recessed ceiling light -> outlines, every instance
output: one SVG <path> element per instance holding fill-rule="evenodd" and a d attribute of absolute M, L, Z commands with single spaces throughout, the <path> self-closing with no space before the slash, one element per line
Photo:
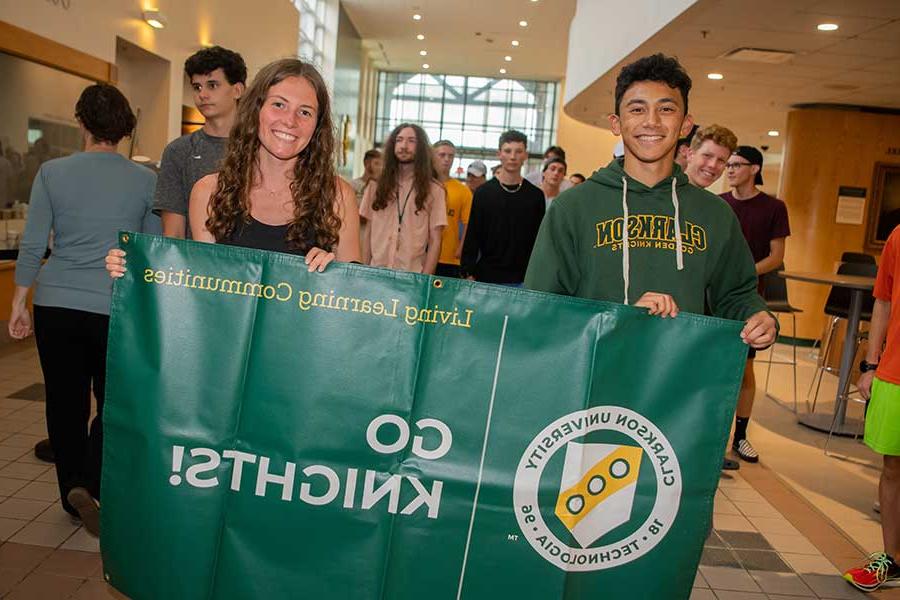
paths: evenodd
<path fill-rule="evenodd" d="M 519 24 L 520 27 L 524 27 L 523 28 L 528 26 L 528 22 L 524 20 L 520 20 L 518 24 Z"/>
<path fill-rule="evenodd" d="M 500 68 L 499 70 L 500 74 L 506 74 L 507 72 L 508 71 L 504 68 Z"/>
<path fill-rule="evenodd" d="M 520 43 L 519 42 L 518 40 L 512 40 L 511 45 L 515 47 L 518 47 Z"/>
<path fill-rule="evenodd" d="M 777 130 L 770 130 L 766 133 L 771 137 L 778 137 L 780 134 L 781 133 Z"/>
<path fill-rule="evenodd" d="M 422 66 L 423 69 L 427 69 L 426 70 L 430 68 L 430 65 L 427 63 L 423 63 Z"/>
<path fill-rule="evenodd" d="M 508 55 L 504 57 L 504 59 L 506 62 L 510 62 L 512 61 L 512 57 Z"/>
<path fill-rule="evenodd" d="M 412 18 L 417 21 L 422 20 L 422 15 L 420 14 L 414 14 Z"/>
<path fill-rule="evenodd" d="M 428 52 L 426 50 L 422 50 L 419 52 L 420 56 L 427 56 Z"/>
<path fill-rule="evenodd" d="M 425 36 L 423 34 L 419 34 L 416 36 L 418 41 L 419 39 L 420 41 L 425 39 Z"/>
<path fill-rule="evenodd" d="M 839 25 L 834 23 L 822 23 L 816 26 L 819 31 L 834 31 L 839 29 Z"/>
<path fill-rule="evenodd" d="M 724 75 L 720 73 L 708 73 L 707 75 L 708 79 L 713 80 L 722 80 L 724 77 Z"/>

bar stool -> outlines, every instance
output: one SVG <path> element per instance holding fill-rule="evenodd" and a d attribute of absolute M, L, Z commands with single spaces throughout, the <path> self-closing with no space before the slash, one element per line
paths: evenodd
<path fill-rule="evenodd" d="M 766 302 L 768 310 L 774 314 L 779 323 L 780 331 L 780 321 L 779 314 L 785 314 L 790 315 L 792 322 L 792 336 L 791 340 L 792 356 L 791 360 L 774 360 L 774 344 L 770 347 L 770 351 L 767 359 L 757 361 L 761 363 L 768 363 L 764 391 L 766 396 L 778 402 L 778 399 L 768 393 L 768 388 L 772 364 L 785 365 L 791 365 L 793 378 L 793 412 L 797 413 L 797 357 L 796 334 L 796 314 L 803 310 L 790 305 L 788 298 L 786 280 L 777 274 L 784 269 L 783 263 L 777 270 L 763 275 L 764 286 L 763 291 L 763 297 Z"/>
<path fill-rule="evenodd" d="M 825 341 L 817 363 L 817 370 L 810 384 L 807 394 L 807 405 L 810 412 L 814 412 L 822 379 L 825 372 L 833 373 L 838 370 L 825 364 L 833 343 L 838 320 L 848 318 L 851 293 L 849 289 L 833 286 L 826 301 L 824 313 L 832 317 L 826 327 L 826 331 L 823 337 Z M 837 274 L 873 277 L 877 276 L 877 266 L 873 263 L 848 262 L 840 265 L 837 270 Z M 860 320 L 865 323 L 870 321 L 874 304 L 874 297 L 870 295 L 864 299 Z M 859 332 L 848 332 L 848 335 L 854 335 L 858 347 L 862 339 Z M 810 409 L 809 398 L 812 391 L 815 386 L 815 393 Z"/>

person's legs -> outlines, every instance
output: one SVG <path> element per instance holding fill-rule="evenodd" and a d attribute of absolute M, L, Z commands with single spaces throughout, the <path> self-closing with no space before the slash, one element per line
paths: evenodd
<path fill-rule="evenodd" d="M 97 405 L 96 415 L 90 425 L 89 438 L 88 473 L 87 487 L 93 497 L 99 500 L 100 496 L 103 438 L 102 420 L 105 394 L 106 360 L 109 317 L 105 315 L 93 314 L 90 317 L 90 357 L 91 373 L 93 392 Z"/>
<path fill-rule="evenodd" d="M 900 552 L 900 386 L 884 382 L 876 377 L 872 385 L 870 402 L 866 414 L 864 442 L 871 448 L 884 456 L 883 468 L 879 484 L 884 551 L 871 554 L 862 566 L 848 570 L 843 577 L 853 586 L 864 591 L 874 591 L 883 586 L 900 584 L 900 568 L 897 563 Z"/>
<path fill-rule="evenodd" d="M 755 376 L 753 366 L 753 360 L 756 353 L 751 349 L 746 364 L 737 406 L 736 410 L 735 429 L 733 441 L 733 448 L 740 458 L 749 462 L 758 462 L 758 455 L 747 439 L 746 432 L 752 410 L 756 392 Z"/>
<path fill-rule="evenodd" d="M 46 398 L 46 419 L 49 438 L 55 455 L 57 476 L 63 509 L 77 517 L 77 510 L 66 500 L 70 489 L 84 484 L 85 457 L 88 451 L 87 423 L 90 411 L 90 378 L 80 331 L 81 312 L 63 308 L 34 306 L 35 337 L 45 382 Z"/>

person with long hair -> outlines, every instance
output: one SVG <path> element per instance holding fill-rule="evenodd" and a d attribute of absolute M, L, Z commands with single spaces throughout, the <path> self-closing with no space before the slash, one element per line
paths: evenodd
<path fill-rule="evenodd" d="M 103 269 L 104 255 L 116 242 L 119 229 L 160 233 L 160 220 L 151 212 L 156 178 L 153 172 L 132 162 L 117 152 L 118 142 L 133 132 L 137 121 L 125 96 L 112 85 L 94 84 L 83 90 L 74 110 L 84 138 L 84 151 L 41 164 L 31 190 L 30 210 L 17 261 L 9 333 L 14 339 L 23 339 L 32 333 L 32 321 L 26 301 L 30 287 L 37 281 L 34 299 L 34 332 L 46 388 L 46 424 L 53 453 L 62 507 L 70 514 L 81 519 L 89 533 L 99 535 L 99 514 L 96 502 L 100 495 L 100 476 L 102 452 L 102 429 L 111 284 Z M 42 265 L 52 230 L 54 243 L 52 256 Z M 97 404 L 96 417 L 90 421 L 92 389 Z"/>
<path fill-rule="evenodd" d="M 440 254 L 443 228 L 447 225 L 445 191 L 433 162 L 430 142 L 425 131 L 417 125 L 404 123 L 392 130 L 384 146 L 384 164 L 382 174 L 377 182 L 370 182 L 365 191 L 359 213 L 370 225 L 364 229 L 363 250 L 368 265 L 420 273 L 434 274 Z"/>
<path fill-rule="evenodd" d="M 358 262 L 360 258 L 357 210 L 353 188 L 337 176 L 334 164 L 335 143 L 330 100 L 324 80 L 314 66 L 296 59 L 282 59 L 263 67 L 254 79 L 239 105 L 238 115 L 230 136 L 221 170 L 200 179 L 191 192 L 189 212 L 190 224 L 195 240 L 303 255 L 309 271 L 323 271 L 331 261 Z M 113 278 L 124 275 L 124 252 L 115 248 L 107 257 L 107 268 Z"/>

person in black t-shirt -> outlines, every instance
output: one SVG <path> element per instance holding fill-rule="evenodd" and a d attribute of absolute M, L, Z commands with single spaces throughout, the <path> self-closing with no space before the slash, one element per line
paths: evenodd
<path fill-rule="evenodd" d="M 500 136 L 498 154 L 501 164 L 496 176 L 477 189 L 473 197 L 473 203 L 461 257 L 461 273 L 471 280 L 521 287 L 530 257 L 545 210 L 544 192 L 522 177 L 521 168 L 527 156 L 527 137 L 520 132 L 511 129 Z"/>

